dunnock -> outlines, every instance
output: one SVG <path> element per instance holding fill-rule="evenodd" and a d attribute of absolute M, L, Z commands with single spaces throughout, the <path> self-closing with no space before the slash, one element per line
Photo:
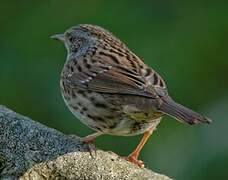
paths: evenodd
<path fill-rule="evenodd" d="M 149 67 L 138 57 L 122 42 L 106 30 L 96 25 L 82 24 L 69 29 L 63 34 L 58 34 L 51 37 L 59 40 L 64 43 L 68 53 L 66 61 L 61 74 L 60 83 L 62 95 L 66 104 L 74 115 L 89 127 L 97 132 L 84 138 L 84 142 L 90 142 L 98 136 L 102 134 L 106 134 L 124 136 L 130 136 L 144 133 L 144 134 L 138 146 L 126 159 L 142 167 L 144 163 L 138 159 L 139 153 L 149 137 L 161 120 L 164 115 L 169 115 L 180 121 L 188 124 L 209 123 L 210 120 L 191 110 L 177 103 L 169 96 L 166 85 L 164 81 L 159 74 Z"/>

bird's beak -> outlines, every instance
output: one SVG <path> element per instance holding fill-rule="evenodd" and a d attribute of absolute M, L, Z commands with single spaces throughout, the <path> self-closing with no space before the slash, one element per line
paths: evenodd
<path fill-rule="evenodd" d="M 50 38 L 52 39 L 62 41 L 60 42 L 65 42 L 65 35 L 63 34 L 54 34 L 56 35 L 52 35 Z"/>

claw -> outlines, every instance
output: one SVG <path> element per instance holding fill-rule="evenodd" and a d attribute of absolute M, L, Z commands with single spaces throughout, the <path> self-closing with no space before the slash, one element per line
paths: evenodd
<path fill-rule="evenodd" d="M 145 167 L 144 166 L 144 162 L 140 160 L 138 160 L 135 156 L 131 156 L 130 154 L 130 156 L 123 158 L 126 160 L 140 167 L 141 168 Z"/>

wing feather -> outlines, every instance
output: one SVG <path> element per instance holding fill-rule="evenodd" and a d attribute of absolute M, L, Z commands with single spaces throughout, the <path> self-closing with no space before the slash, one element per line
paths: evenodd
<path fill-rule="evenodd" d="M 69 85 L 73 88 L 79 88 L 85 90 L 89 90 L 97 92 L 123 94 L 129 94 L 136 95 L 153 98 L 157 98 L 159 94 L 156 93 L 156 88 L 158 80 L 155 81 L 153 78 L 159 78 L 159 81 L 163 81 L 158 74 L 154 75 L 156 72 L 151 69 L 151 73 L 149 75 L 147 71 L 148 78 L 139 70 L 135 71 L 127 66 L 124 65 L 124 63 L 118 64 L 108 63 L 107 59 L 103 60 L 103 62 L 97 61 L 93 63 L 86 67 L 84 58 L 78 60 L 78 66 L 82 65 L 81 68 L 78 68 L 72 73 L 67 76 L 67 81 Z M 156 86 L 152 85 L 156 82 Z M 159 91 L 161 90 L 159 87 Z"/>

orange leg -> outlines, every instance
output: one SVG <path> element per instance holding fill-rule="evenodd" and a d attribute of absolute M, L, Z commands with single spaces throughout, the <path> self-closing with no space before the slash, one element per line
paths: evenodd
<path fill-rule="evenodd" d="M 82 141 L 87 144 L 92 143 L 93 140 L 104 133 L 100 132 L 97 132 L 92 134 L 91 134 L 82 138 Z"/>
<path fill-rule="evenodd" d="M 141 167 L 144 167 L 143 161 L 139 160 L 138 159 L 139 154 L 141 151 L 143 147 L 152 133 L 153 132 L 153 128 L 150 128 L 149 130 L 144 133 L 142 138 L 140 142 L 136 148 L 126 159 L 127 160 Z"/>

